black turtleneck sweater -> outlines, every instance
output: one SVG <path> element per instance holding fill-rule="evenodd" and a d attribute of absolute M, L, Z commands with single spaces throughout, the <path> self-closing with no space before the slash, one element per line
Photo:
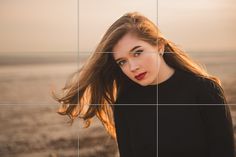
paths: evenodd
<path fill-rule="evenodd" d="M 124 90 L 120 92 L 116 101 L 114 111 L 115 124 L 120 157 L 158 157 L 173 157 L 234 157 L 234 144 L 232 122 L 230 112 L 219 86 L 214 82 L 180 70 L 175 70 L 175 73 L 165 81 L 157 85 L 141 86 L 131 81 L 128 81 Z"/>

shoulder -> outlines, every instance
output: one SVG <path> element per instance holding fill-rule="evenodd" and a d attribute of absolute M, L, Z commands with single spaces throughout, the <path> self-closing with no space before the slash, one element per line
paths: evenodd
<path fill-rule="evenodd" d="M 181 82 L 183 83 L 185 87 L 192 91 L 196 94 L 197 103 L 202 104 L 225 104 L 226 102 L 225 95 L 224 97 L 224 92 L 222 88 L 219 84 L 212 80 L 201 76 L 186 72 L 182 71 L 178 72 L 180 73 L 182 80 Z"/>
<path fill-rule="evenodd" d="M 217 91 L 222 90 L 221 86 L 219 84 L 212 80 L 208 78 L 203 77 L 198 75 L 183 71 L 178 71 L 181 76 L 181 80 L 183 81 L 180 81 L 187 84 L 191 84 L 191 85 L 196 87 L 200 90 L 210 90 Z"/>
<path fill-rule="evenodd" d="M 227 103 L 226 100 L 223 89 L 222 88 L 218 83 L 210 79 L 201 77 L 198 77 L 197 82 L 197 97 L 198 103 L 203 104 L 225 104 Z"/>

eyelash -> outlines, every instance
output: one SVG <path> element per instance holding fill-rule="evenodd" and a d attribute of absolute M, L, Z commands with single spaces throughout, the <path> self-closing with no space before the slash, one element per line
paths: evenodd
<path fill-rule="evenodd" d="M 141 55 L 140 54 L 144 51 L 142 50 L 136 50 L 138 51 L 134 52 L 134 55 L 137 54 Z"/>
<path fill-rule="evenodd" d="M 117 63 L 119 64 L 117 65 L 122 66 L 122 64 L 120 64 L 124 61 L 121 61 Z"/>
<path fill-rule="evenodd" d="M 138 56 L 144 51 L 142 50 L 138 50 L 133 53 L 135 57 L 136 54 L 138 54 Z M 120 67 L 121 66 L 123 65 L 121 64 L 124 60 L 121 61 L 117 63 Z"/>

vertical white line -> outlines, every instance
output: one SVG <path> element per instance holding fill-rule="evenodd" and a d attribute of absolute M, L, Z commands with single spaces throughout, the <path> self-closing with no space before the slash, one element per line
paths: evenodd
<path fill-rule="evenodd" d="M 157 129 L 156 135 L 157 133 L 156 149 L 157 155 L 156 153 L 157 157 L 158 157 L 158 124 L 159 126 L 158 119 L 158 84 L 157 86 L 157 106 L 155 107 L 157 107 L 156 111 L 157 115 L 156 113 L 157 118 L 156 116 L 157 120 L 157 124 L 156 128 L 157 126 L 156 131 Z M 159 23 L 158 22 L 158 0 L 157 1 L 157 5 L 156 3 L 157 7 L 156 5 L 157 9 L 157 13 L 156 11 L 157 17 L 157 28 Z M 157 67 L 158 65 L 160 69 L 159 59 L 158 61 L 159 57 L 157 55 Z M 159 76 L 159 68 L 157 72 L 158 73 L 157 76 Z M 157 40 L 157 44 L 158 46 L 158 42 Z"/>
<path fill-rule="evenodd" d="M 156 148 L 157 149 L 156 152 L 157 152 L 157 157 L 158 157 L 158 125 L 160 124 L 158 123 L 158 104 L 159 102 L 158 102 L 158 85 L 157 85 L 157 89 L 156 89 L 157 90 L 157 104 L 156 104 L 156 115 L 157 117 L 156 118 L 157 121 L 156 122 L 157 122 L 157 125 L 156 125 L 157 128 L 156 128 L 157 132 L 156 132 L 157 133 L 157 139 L 156 140 L 157 140 L 156 142 L 157 146 L 156 146 L 157 148 Z M 157 65 L 159 61 L 157 56 Z M 157 77 L 159 76 L 159 70 L 157 71 L 158 72 Z M 159 64 L 159 66 L 161 65 Z M 158 65 L 157 66 L 158 66 Z"/>
<path fill-rule="evenodd" d="M 77 44 L 77 56 L 78 54 L 77 59 L 77 69 L 78 69 L 80 65 L 79 62 L 79 0 L 77 2 L 77 17 L 78 15 L 77 20 L 78 20 L 77 23 L 77 30 L 78 28 L 77 33 L 78 33 L 77 36 L 77 41 L 78 39 Z M 79 157 L 79 147 L 80 149 L 79 141 L 79 130 L 78 132 L 78 150 L 77 148 L 78 152 L 78 157 Z M 79 91 L 78 93 L 78 99 L 79 97 Z M 80 120 L 79 122 L 79 127 L 80 125 Z M 79 88 L 79 83 L 78 86 Z"/>

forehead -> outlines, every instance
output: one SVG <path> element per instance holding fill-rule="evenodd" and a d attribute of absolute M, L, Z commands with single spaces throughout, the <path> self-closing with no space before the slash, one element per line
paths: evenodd
<path fill-rule="evenodd" d="M 140 39 L 136 36 L 130 33 L 129 33 L 125 35 L 117 42 L 117 43 L 113 48 L 113 52 L 114 58 L 117 58 L 124 55 L 128 54 L 129 51 L 133 48 L 137 46 L 145 47 L 149 45 L 148 43 Z"/>

